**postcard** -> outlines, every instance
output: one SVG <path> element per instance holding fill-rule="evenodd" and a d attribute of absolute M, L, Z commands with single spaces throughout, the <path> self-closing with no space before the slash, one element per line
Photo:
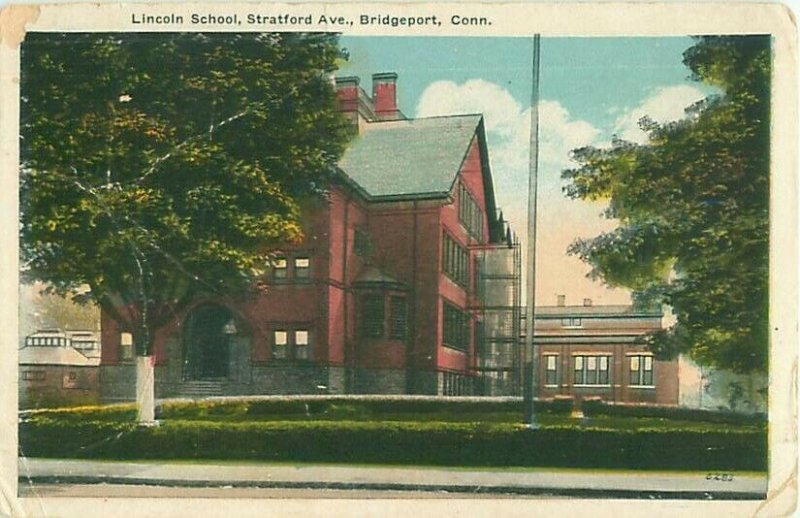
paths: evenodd
<path fill-rule="evenodd" d="M 659 515 L 705 512 L 769 516 L 791 514 L 796 507 L 797 225 L 797 30 L 790 9 L 776 4 L 542 3 L 298 3 L 12 4 L 0 10 L 3 266 L 3 360 L 2 514 L 11 516 L 167 514 L 318 515 L 564 513 Z"/>

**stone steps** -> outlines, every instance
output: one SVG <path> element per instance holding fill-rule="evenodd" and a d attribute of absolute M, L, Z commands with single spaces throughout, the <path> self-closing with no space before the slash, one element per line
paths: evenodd
<path fill-rule="evenodd" d="M 225 380 L 207 379 L 209 380 L 196 380 L 184 381 L 179 392 L 178 397 L 195 398 L 200 398 L 222 396 L 224 392 L 224 388 Z"/>

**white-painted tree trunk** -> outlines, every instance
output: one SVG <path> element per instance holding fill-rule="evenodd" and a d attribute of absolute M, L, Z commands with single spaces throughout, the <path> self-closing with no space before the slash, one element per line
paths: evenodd
<path fill-rule="evenodd" d="M 141 424 L 155 424 L 155 401 L 153 356 L 136 356 L 136 392 L 137 414 L 137 421 Z"/>

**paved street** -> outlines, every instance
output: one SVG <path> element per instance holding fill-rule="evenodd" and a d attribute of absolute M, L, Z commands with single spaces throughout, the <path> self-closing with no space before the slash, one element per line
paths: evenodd
<path fill-rule="evenodd" d="M 709 473 L 651 472 L 627 472 L 553 469 L 517 470 L 493 470 L 489 468 L 463 469 L 446 468 L 325 465 L 216 464 L 206 463 L 105 462 L 29 458 L 19 460 L 19 496 L 129 496 L 144 495 L 195 496 L 199 495 L 231 497 L 236 491 L 252 496 L 290 498 L 294 495 L 340 498 L 392 497 L 414 491 L 414 497 L 479 496 L 487 495 L 597 497 L 658 499 L 663 498 L 731 500 L 759 500 L 764 498 L 767 488 L 767 475 L 734 473 L 716 477 Z M 226 488 L 223 492 L 215 493 L 219 488 Z"/>

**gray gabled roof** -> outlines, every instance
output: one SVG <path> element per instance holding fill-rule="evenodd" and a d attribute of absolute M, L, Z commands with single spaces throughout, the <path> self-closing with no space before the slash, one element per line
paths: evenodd
<path fill-rule="evenodd" d="M 367 123 L 362 133 L 355 138 L 339 162 L 339 169 L 370 198 L 394 198 L 432 196 L 443 196 L 449 193 L 481 120 L 481 115 L 450 116 Z"/>

